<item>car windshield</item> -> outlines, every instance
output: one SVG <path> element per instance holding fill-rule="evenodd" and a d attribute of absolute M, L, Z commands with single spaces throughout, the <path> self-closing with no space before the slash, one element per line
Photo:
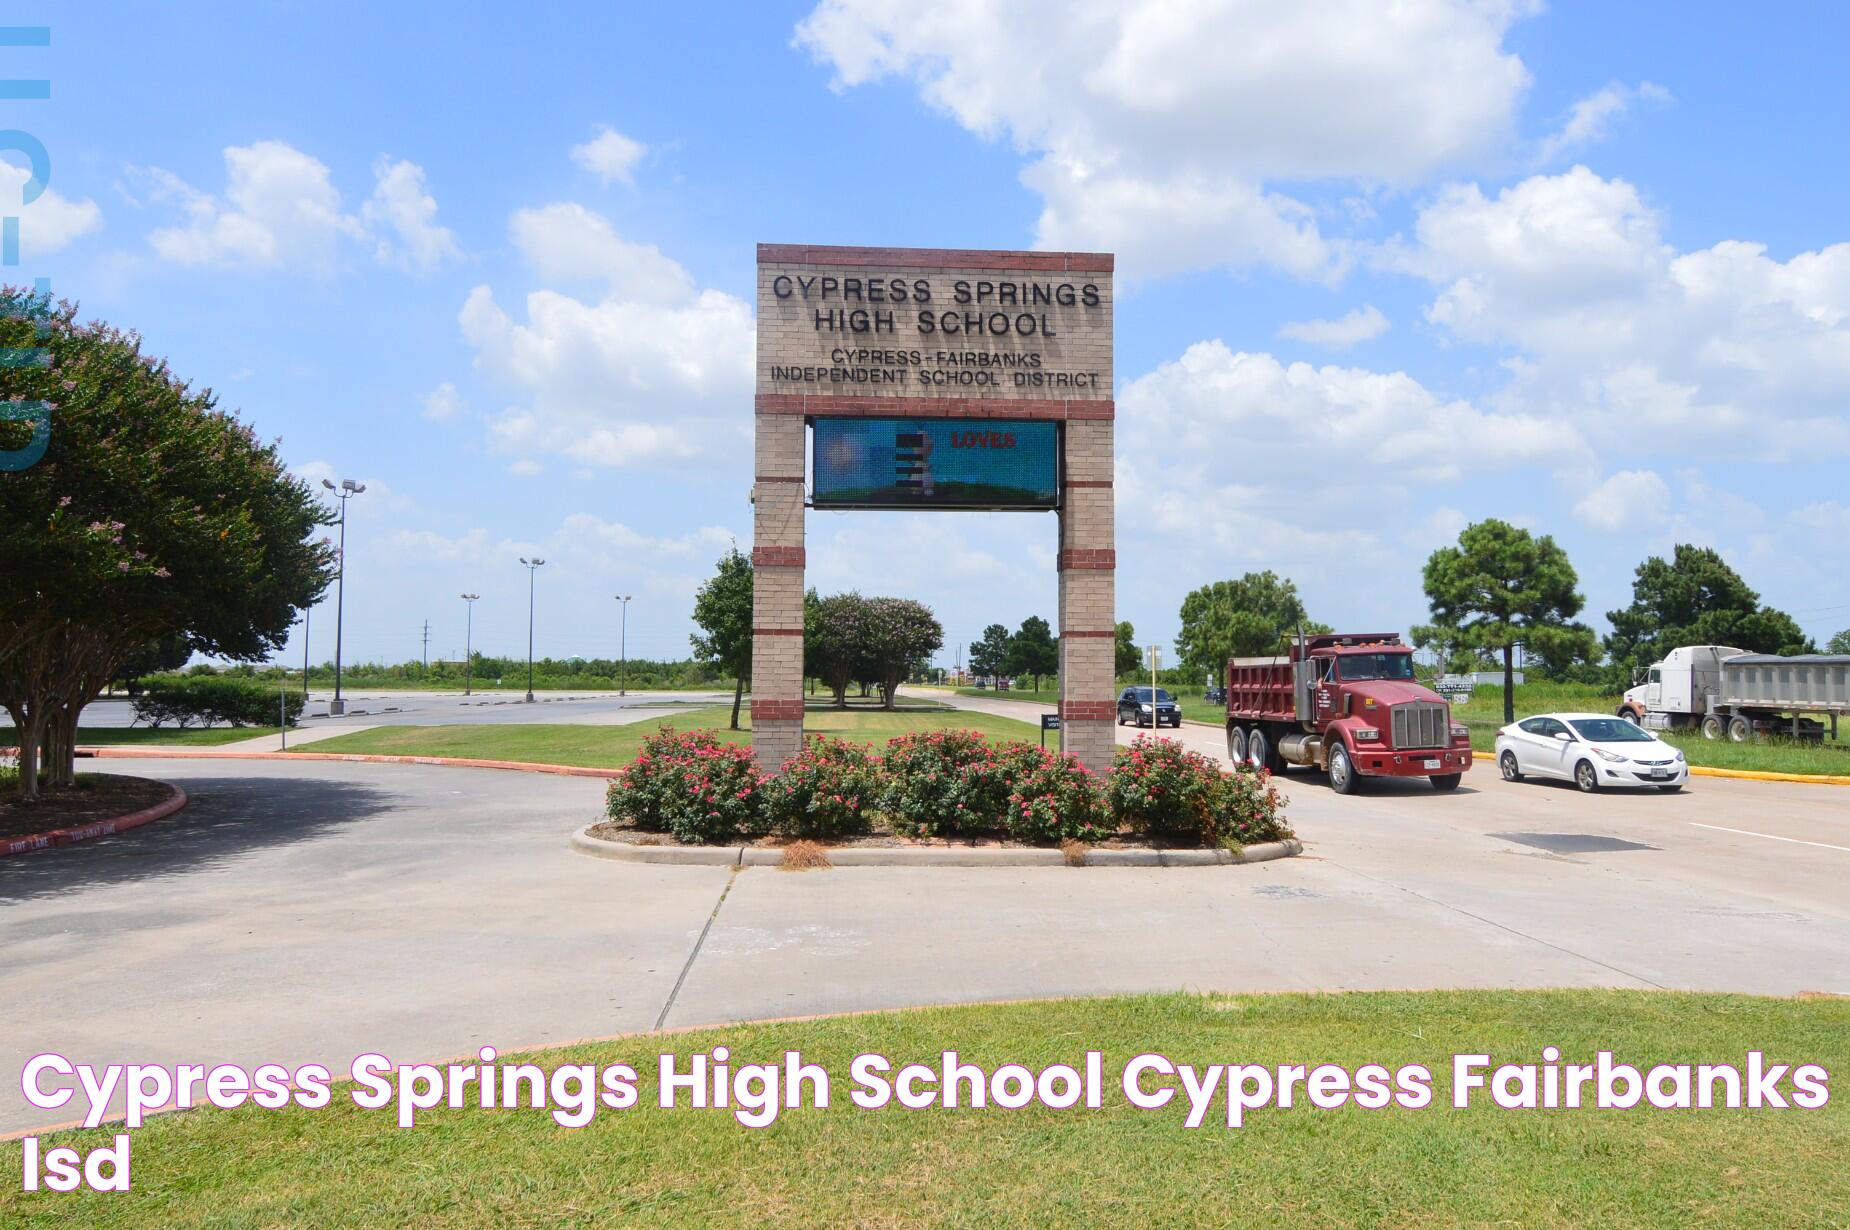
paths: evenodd
<path fill-rule="evenodd" d="M 1586 741 L 1598 743 L 1631 743 L 1656 741 L 1653 735 L 1628 721 L 1617 718 L 1579 719 L 1569 724 Z"/>
<path fill-rule="evenodd" d="M 1151 688 L 1143 688 L 1133 689 L 1135 699 L 1140 702 L 1149 702 L 1151 698 Z M 1165 689 L 1156 689 L 1157 703 L 1169 703 L 1172 699 Z"/>
<path fill-rule="evenodd" d="M 1407 653 L 1345 654 L 1339 658 L 1340 677 L 1346 681 L 1395 680 L 1409 680 L 1413 678 L 1412 655 Z"/>

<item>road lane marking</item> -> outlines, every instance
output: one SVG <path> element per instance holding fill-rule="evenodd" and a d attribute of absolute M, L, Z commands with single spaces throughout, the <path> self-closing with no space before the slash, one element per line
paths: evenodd
<path fill-rule="evenodd" d="M 1687 822 L 1697 827 L 1759 837 L 1786 842 L 1836 850 L 1850 853 L 1850 847 L 1841 846 L 1786 837 L 1695 822 Z"/>

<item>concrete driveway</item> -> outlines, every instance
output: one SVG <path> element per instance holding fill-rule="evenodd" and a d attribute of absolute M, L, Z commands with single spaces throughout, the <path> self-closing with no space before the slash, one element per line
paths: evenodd
<path fill-rule="evenodd" d="M 1504 784 L 1481 765 L 1449 796 L 1414 782 L 1342 799 L 1313 777 L 1289 780 L 1290 816 L 1308 845 L 1304 857 L 1246 867 L 1194 869 L 857 869 L 810 873 L 618 864 L 571 853 L 566 834 L 598 812 L 602 785 L 581 779 L 417 766 L 135 760 L 99 766 L 181 782 L 195 801 L 172 819 L 103 841 L 0 860 L 0 1072 L 47 1048 L 84 1062 L 322 1061 L 339 1070 L 365 1049 L 406 1061 L 456 1055 L 490 1042 L 504 1049 L 668 1025 L 990 998 L 1146 990 L 1615 985 L 1788 993 L 1850 989 L 1850 789 L 1700 779 L 1683 795 L 1581 796 L 1566 787 Z M 41 1124 L 10 1077 L 0 1081 L 0 1132 Z M 1212 742 L 1217 730 L 1183 728 L 1190 742 Z"/>

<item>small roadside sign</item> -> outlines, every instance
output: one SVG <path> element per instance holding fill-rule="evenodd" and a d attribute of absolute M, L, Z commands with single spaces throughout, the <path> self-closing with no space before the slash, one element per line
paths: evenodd
<path fill-rule="evenodd" d="M 1061 730 L 1061 717 L 1058 713 L 1042 714 L 1040 719 L 1041 741 L 1041 747 L 1046 748 L 1046 732 L 1053 730 Z"/>

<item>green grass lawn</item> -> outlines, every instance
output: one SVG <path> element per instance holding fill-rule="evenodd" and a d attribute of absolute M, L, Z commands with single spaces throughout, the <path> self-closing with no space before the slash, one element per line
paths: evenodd
<path fill-rule="evenodd" d="M 213 727 L 182 730 L 170 727 L 155 729 L 144 728 L 80 727 L 77 733 L 78 746 L 158 744 L 184 746 L 215 746 L 278 733 L 279 727 L 242 727 Z M 16 746 L 18 741 L 16 728 L 0 725 L 0 746 Z"/>
<path fill-rule="evenodd" d="M 680 730 L 712 728 L 731 741 L 747 743 L 750 735 L 749 706 L 741 712 L 742 731 L 729 731 L 730 706 L 715 706 L 661 719 L 618 726 L 535 724 L 424 726 L 383 726 L 300 746 L 298 751 L 476 758 L 610 768 L 623 765 L 635 757 L 642 740 L 665 724 Z M 891 712 L 865 708 L 839 710 L 811 707 L 805 716 L 805 731 L 866 743 L 880 743 L 909 731 L 954 728 L 979 730 L 995 739 L 1037 740 L 1038 726 L 985 714 L 910 706 Z"/>
<path fill-rule="evenodd" d="M 629 1039 L 519 1057 L 546 1065 L 627 1063 L 638 1072 L 639 1105 L 567 1131 L 541 1110 L 432 1109 L 402 1131 L 386 1111 L 360 1111 L 339 1088 L 327 1109 L 196 1111 L 152 1118 L 133 1134 L 133 1190 L 125 1194 L 23 1194 L 14 1178 L 0 1184 L 0 1223 L 25 1227 L 417 1227 L 1224 1226 L 1800 1227 L 1840 1225 L 1850 1202 L 1850 1111 L 1841 1095 L 1819 1110 L 1499 1110 L 1480 1089 L 1468 1110 L 1450 1108 L 1450 1055 L 1480 1051 L 1500 1062 L 1536 1062 L 1547 1044 L 1579 1063 L 1608 1048 L 1624 1063 L 1744 1063 L 1747 1049 L 1841 1073 L 1850 1063 L 1850 1001 L 1598 991 L 1172 995 L 936 1009 Z M 1312 1109 L 1300 1088 L 1295 1108 L 1254 1110 L 1239 1130 L 1224 1127 L 1224 1100 L 1199 1130 L 1184 1129 L 1183 1096 L 1160 1110 L 1136 1110 L 1120 1094 L 1115 1076 L 1130 1057 L 1154 1050 L 1180 1063 L 1427 1065 L 1436 1097 L 1427 1109 Z M 1101 1109 L 863 1110 L 850 1102 L 849 1060 L 862 1051 L 934 1065 L 943 1049 L 990 1069 L 1002 1063 L 1081 1065 L 1087 1048 L 1103 1051 L 1104 1099 Z M 656 1109 L 657 1053 L 687 1057 L 724 1043 L 734 1064 L 780 1061 L 788 1048 L 830 1072 L 831 1107 L 784 1110 L 772 1126 L 747 1131 L 726 1110 Z M 108 1144 L 114 1127 L 45 1139 L 43 1146 Z M 0 1143 L 0 1174 L 19 1175 L 22 1147 Z"/>

